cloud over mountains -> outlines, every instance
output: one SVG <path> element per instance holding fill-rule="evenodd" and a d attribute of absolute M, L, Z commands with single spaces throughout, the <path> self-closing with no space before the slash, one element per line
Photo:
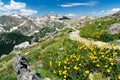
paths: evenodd
<path fill-rule="evenodd" d="M 109 10 L 103 10 L 98 12 L 94 11 L 92 13 L 93 15 L 102 16 L 103 16 L 115 13 L 119 11 L 120 11 L 120 8 L 113 8 Z"/>
<path fill-rule="evenodd" d="M 82 6 L 93 6 L 97 4 L 97 2 L 95 1 L 91 1 L 91 2 L 79 3 L 74 3 L 62 4 L 59 6 L 64 7 L 69 7 Z"/>
<path fill-rule="evenodd" d="M 26 3 L 18 2 L 13 1 L 15 0 L 10 0 L 10 3 L 8 4 L 4 4 L 4 2 L 0 1 L 0 14 L 3 15 L 7 15 L 11 14 L 16 13 L 23 15 L 27 15 L 25 16 L 37 14 L 37 12 L 38 11 L 29 9 L 26 7 Z"/>

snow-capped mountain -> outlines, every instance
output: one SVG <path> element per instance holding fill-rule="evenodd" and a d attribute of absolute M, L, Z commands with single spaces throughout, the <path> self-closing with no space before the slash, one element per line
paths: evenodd
<path fill-rule="evenodd" d="M 48 14 L 50 15 L 46 15 L 42 17 L 28 17 L 17 14 L 12 14 L 10 15 L 6 15 L 0 16 L 0 32 L 11 32 L 17 30 L 24 34 L 25 35 L 29 36 L 34 34 L 36 31 L 37 30 L 38 30 L 42 27 L 49 24 L 50 26 L 51 24 L 49 23 L 54 22 L 64 23 L 64 20 L 63 22 L 64 18 L 63 20 L 60 20 L 62 17 L 63 16 L 53 15 Z"/>

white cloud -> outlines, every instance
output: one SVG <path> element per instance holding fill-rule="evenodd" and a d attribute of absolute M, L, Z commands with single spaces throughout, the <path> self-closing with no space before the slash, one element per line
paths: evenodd
<path fill-rule="evenodd" d="M 92 2 L 82 3 L 75 3 L 63 4 L 59 5 L 62 7 L 69 7 L 82 6 L 93 6 L 97 4 L 97 2 L 95 1 L 90 1 Z"/>
<path fill-rule="evenodd" d="M 26 3 L 18 2 L 13 1 L 15 0 L 10 0 L 10 3 L 8 4 L 3 4 L 5 3 L 0 1 L 0 10 L 1 14 L 0 15 L 9 15 L 15 13 L 21 14 L 24 15 L 32 15 L 37 14 L 37 11 L 35 10 L 27 9 L 26 7 Z"/>
<path fill-rule="evenodd" d="M 75 14 L 70 13 L 65 16 L 71 17 L 75 17 L 77 15 Z"/>
<path fill-rule="evenodd" d="M 18 11 L 5 11 L 7 12 L 2 12 L 1 15 L 8 15 L 16 13 L 19 14 Z"/>
<path fill-rule="evenodd" d="M 26 4 L 25 3 L 17 2 L 13 1 L 15 0 L 11 0 L 9 5 L 4 5 L 3 9 L 4 8 L 6 10 L 17 10 L 22 9 L 26 7 Z"/>
<path fill-rule="evenodd" d="M 26 15 L 29 16 L 27 15 L 37 14 L 37 11 L 32 10 L 28 9 L 21 9 L 20 11 L 21 15 Z"/>
<path fill-rule="evenodd" d="M 112 9 L 107 11 L 106 14 L 112 14 L 117 12 L 120 11 L 120 8 L 114 8 Z"/>
<path fill-rule="evenodd" d="M 92 14 L 95 16 L 105 16 L 111 14 L 113 14 L 119 11 L 120 11 L 120 8 L 114 8 L 110 10 L 105 10 L 107 11 L 103 10 L 99 12 L 94 12 L 96 13 L 92 12 Z"/>

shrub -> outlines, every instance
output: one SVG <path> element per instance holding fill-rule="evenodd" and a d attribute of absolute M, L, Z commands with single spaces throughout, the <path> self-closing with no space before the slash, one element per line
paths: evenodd
<path fill-rule="evenodd" d="M 120 34 L 110 35 L 112 34 L 102 33 L 100 37 L 100 40 L 106 42 L 108 42 L 116 40 L 120 38 Z"/>

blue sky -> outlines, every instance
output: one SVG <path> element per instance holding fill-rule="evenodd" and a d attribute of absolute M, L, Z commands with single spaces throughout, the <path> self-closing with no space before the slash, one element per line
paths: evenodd
<path fill-rule="evenodd" d="M 120 10 L 120 0 L 0 0 L 0 13 L 1 15 L 8 14 L 8 15 L 14 13 L 18 13 L 24 15 L 31 16 L 31 15 L 35 16 L 39 16 L 47 14 L 55 14 L 71 16 L 79 16 L 88 15 L 97 16 L 101 16 L 109 14 L 114 13 Z"/>

